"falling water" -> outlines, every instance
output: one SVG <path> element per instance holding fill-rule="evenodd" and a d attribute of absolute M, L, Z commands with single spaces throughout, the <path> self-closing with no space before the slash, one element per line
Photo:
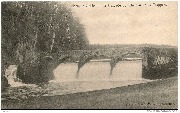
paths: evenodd
<path fill-rule="evenodd" d="M 20 79 L 17 78 L 17 65 L 11 65 L 6 69 L 5 73 L 5 77 L 6 77 L 8 81 L 8 85 L 9 83 L 11 87 L 16 87 L 26 85 L 22 83 Z"/>
<path fill-rule="evenodd" d="M 78 63 L 61 63 L 54 71 L 55 79 L 50 81 L 48 85 L 43 89 L 39 88 L 42 90 L 36 91 L 36 90 L 40 89 L 36 86 L 32 86 L 34 85 L 27 86 L 32 90 L 26 91 L 28 95 L 29 94 L 35 90 L 36 94 L 37 92 L 41 91 L 48 92 L 42 96 L 57 95 L 61 95 L 74 93 L 81 92 L 91 91 L 104 89 L 108 89 L 112 88 L 119 87 L 136 84 L 150 82 L 150 81 L 142 79 L 142 62 L 141 60 L 131 61 L 122 61 L 118 62 L 113 70 L 111 77 L 110 74 L 110 64 L 108 60 L 106 61 L 97 61 L 91 60 L 91 61 L 87 63 L 80 69 L 79 76 L 80 77 L 76 78 L 76 74 L 78 69 Z M 26 84 L 24 84 L 18 81 L 16 81 L 17 77 L 16 76 L 17 66 L 13 65 L 12 65 L 6 70 L 6 76 L 11 86 L 11 87 L 26 86 Z M 15 92 L 18 93 L 20 92 Z"/>
<path fill-rule="evenodd" d="M 55 80 L 52 80 L 57 82 L 68 81 L 74 81 L 76 77 L 75 78 L 78 67 L 78 64 L 76 63 L 62 63 L 54 70 Z"/>
<path fill-rule="evenodd" d="M 134 61 L 122 61 L 118 62 L 113 70 L 113 72 L 111 78 L 111 79 L 120 80 L 141 80 L 142 78 L 142 60 L 136 60 Z"/>
<path fill-rule="evenodd" d="M 91 61 L 85 64 L 80 70 L 78 79 L 76 79 L 76 74 L 78 67 L 77 68 L 78 64 L 76 63 L 63 63 L 58 66 L 54 71 L 55 79 L 56 82 L 69 81 L 107 81 L 111 80 L 115 81 L 128 80 L 138 80 L 142 78 L 142 61 L 140 60 L 136 60 L 138 61 L 122 61 L 118 62 L 113 70 L 111 78 L 110 75 L 110 63 L 107 61 L 103 62 L 95 61 Z"/>

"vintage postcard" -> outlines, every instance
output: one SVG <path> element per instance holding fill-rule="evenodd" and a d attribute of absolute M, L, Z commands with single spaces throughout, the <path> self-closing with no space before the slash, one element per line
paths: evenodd
<path fill-rule="evenodd" d="M 5 1 L 1 3 L 1 110 L 20 109 L 94 109 L 142 109 L 140 110 L 167 109 L 174 110 L 178 109 L 178 1 L 114 1 L 115 2 L 107 1 L 33 1 Z"/>

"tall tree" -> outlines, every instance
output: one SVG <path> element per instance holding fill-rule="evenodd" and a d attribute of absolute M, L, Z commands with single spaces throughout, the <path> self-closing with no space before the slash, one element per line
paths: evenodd
<path fill-rule="evenodd" d="M 71 50 L 84 49 L 88 45 L 88 41 L 83 26 L 78 19 L 74 17 L 72 12 L 70 9 L 60 2 L 2 2 L 1 7 L 2 11 L 2 42 L 1 46 L 2 50 L 2 67 L 3 72 L 6 66 L 5 65 L 15 64 L 19 65 L 19 77 L 23 79 L 27 83 L 36 83 L 47 80 L 36 80 L 44 77 L 44 69 L 42 63 L 47 66 L 51 62 L 56 62 L 57 58 L 48 59 L 44 56 L 55 54 L 53 53 L 58 53 L 58 51 L 64 51 Z M 44 62 L 45 59 L 49 61 Z"/>

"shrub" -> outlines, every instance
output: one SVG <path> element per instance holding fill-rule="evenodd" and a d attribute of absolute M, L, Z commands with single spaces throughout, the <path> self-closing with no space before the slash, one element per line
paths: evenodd
<path fill-rule="evenodd" d="M 170 77 L 177 76 L 177 59 L 178 61 L 177 54 L 177 50 L 174 48 L 144 48 L 144 54 L 147 60 L 147 65 L 145 66 L 143 66 L 143 78 L 152 79 L 159 79 L 166 78 Z"/>

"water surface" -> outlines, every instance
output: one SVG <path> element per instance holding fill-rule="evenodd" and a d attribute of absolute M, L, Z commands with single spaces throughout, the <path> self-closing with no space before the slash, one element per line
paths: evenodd
<path fill-rule="evenodd" d="M 118 87 L 126 86 L 135 84 L 146 83 L 151 81 L 149 80 L 143 79 L 142 76 L 142 63 L 141 59 L 136 61 L 121 61 L 118 63 L 116 65 L 111 76 L 110 75 L 110 63 L 108 62 L 92 62 L 86 63 L 80 70 L 79 77 L 77 80 L 76 76 L 78 65 L 77 63 L 63 63 L 58 66 L 54 71 L 54 73 L 55 79 L 50 81 L 49 84 L 47 84 L 43 86 L 29 85 L 25 84 L 21 84 L 21 86 L 16 86 L 9 88 L 8 95 L 10 95 L 9 98 L 13 98 L 17 96 L 18 98 L 22 98 L 24 95 L 27 96 L 45 96 L 62 95 L 80 92 L 84 92 L 97 90 L 108 89 Z M 13 77 L 8 77 L 11 78 Z"/>

